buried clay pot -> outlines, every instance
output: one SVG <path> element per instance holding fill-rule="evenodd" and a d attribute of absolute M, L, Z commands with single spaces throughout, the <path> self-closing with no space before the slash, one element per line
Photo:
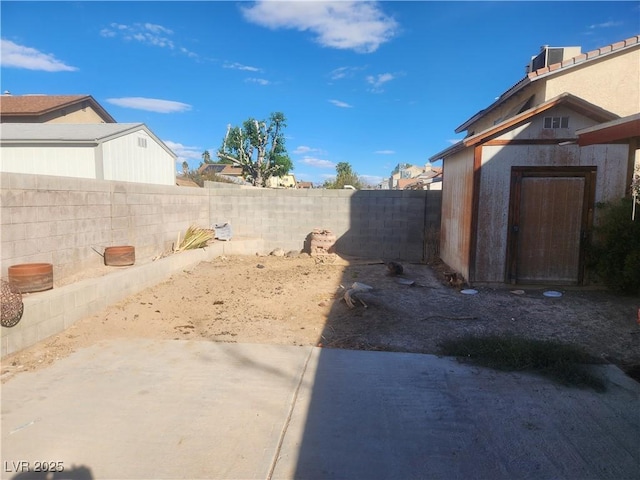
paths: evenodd
<path fill-rule="evenodd" d="M 330 230 L 314 229 L 310 236 L 310 254 L 313 255 L 334 253 L 336 237 Z"/>
<path fill-rule="evenodd" d="M 104 264 L 110 266 L 127 266 L 135 264 L 135 248 L 132 246 L 115 246 L 113 247 L 106 247 L 104 253 Z"/>
<path fill-rule="evenodd" d="M 38 292 L 48 290 L 53 288 L 53 265 L 50 263 L 28 263 L 9 266 L 8 271 L 9 282 L 12 288 L 21 293 L 27 293 Z"/>

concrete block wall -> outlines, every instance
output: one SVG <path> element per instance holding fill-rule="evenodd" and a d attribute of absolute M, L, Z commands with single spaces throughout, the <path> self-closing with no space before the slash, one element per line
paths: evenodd
<path fill-rule="evenodd" d="M 437 191 L 272 190 L 210 184 L 206 189 L 21 174 L 3 173 L 0 179 L 0 242 L 1 276 L 6 279 L 8 266 L 20 263 L 45 262 L 54 264 L 54 290 L 24 295 L 24 315 L 17 326 L 1 329 L 0 341 L 2 356 L 18 351 L 62 331 L 81 318 L 92 315 L 109 305 L 163 280 L 175 272 L 220 255 L 249 255 L 268 252 L 278 247 L 288 250 L 303 250 L 309 234 L 316 228 L 330 229 L 336 236 L 338 253 L 376 258 L 420 261 L 424 259 L 425 233 L 429 228 L 439 227 L 441 194 Z M 190 225 L 208 226 L 230 221 L 234 236 L 230 242 L 215 242 L 205 249 L 180 253 L 152 261 L 158 254 L 169 251 L 179 232 L 183 234 Z M 136 265 L 123 268 L 113 267 L 113 273 L 62 285 L 64 278 L 94 267 L 103 267 L 103 259 L 98 253 L 108 246 L 128 244 L 136 246 Z"/>
<path fill-rule="evenodd" d="M 260 238 L 267 252 L 278 247 L 288 250 L 304 250 L 309 234 L 316 228 L 330 229 L 337 237 L 336 249 L 344 254 L 418 261 L 425 259 L 425 229 L 440 223 L 440 191 L 383 191 L 258 189 L 206 182 L 208 189 L 23 174 L 3 173 L 0 182 L 0 276 L 6 279 L 8 266 L 21 263 L 45 262 L 54 264 L 54 282 L 103 264 L 101 254 L 106 246 L 135 245 L 137 261 L 149 261 L 160 253 L 167 252 L 190 225 L 208 226 L 229 221 L 235 238 Z"/>
<path fill-rule="evenodd" d="M 235 235 L 257 237 L 263 240 L 267 250 L 282 248 L 286 250 L 303 250 L 309 234 L 316 228 L 330 229 L 337 237 L 336 247 L 338 252 L 350 255 L 413 261 L 422 261 L 425 257 L 425 231 L 430 228 L 439 228 L 440 216 L 441 191 L 364 191 L 342 190 L 280 190 L 236 188 L 218 188 L 217 184 L 207 182 L 206 186 L 210 193 L 211 224 L 229 222 Z"/>
<path fill-rule="evenodd" d="M 210 214 L 207 192 L 202 189 L 50 176 L 3 173 L 0 180 L 0 240 L 1 276 L 6 279 L 8 266 L 21 263 L 45 262 L 54 264 L 54 281 L 102 264 L 104 259 L 97 252 L 103 253 L 105 247 L 117 245 L 135 245 L 137 258 L 150 258 L 170 249 L 179 232 L 183 232 L 192 224 L 208 226 Z"/>

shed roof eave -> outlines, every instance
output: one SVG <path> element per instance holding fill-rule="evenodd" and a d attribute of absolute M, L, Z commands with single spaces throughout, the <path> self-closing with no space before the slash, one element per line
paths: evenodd
<path fill-rule="evenodd" d="M 616 119 L 617 115 L 574 95 L 565 92 L 545 102 L 474 135 L 466 138 L 462 142 L 467 146 L 474 146 L 500 134 L 510 128 L 512 128 L 527 121 L 533 117 L 558 105 L 565 104 L 571 108 L 585 115 L 598 121 L 610 121 Z"/>
<path fill-rule="evenodd" d="M 464 141 L 460 140 L 451 146 L 428 158 L 429 162 L 433 162 L 441 159 L 443 160 L 447 157 L 464 149 L 465 148 Z"/>
<path fill-rule="evenodd" d="M 640 112 L 632 115 L 589 127 L 576 131 L 578 138 L 578 144 L 581 146 L 586 146 L 598 144 L 617 143 L 624 143 L 635 137 L 640 138 Z"/>
<path fill-rule="evenodd" d="M 532 82 L 528 75 L 519 81 L 505 92 L 494 102 L 486 108 L 478 112 L 455 129 L 455 133 L 461 133 L 467 130 L 471 125 L 504 102 L 516 93 L 523 89 Z"/>

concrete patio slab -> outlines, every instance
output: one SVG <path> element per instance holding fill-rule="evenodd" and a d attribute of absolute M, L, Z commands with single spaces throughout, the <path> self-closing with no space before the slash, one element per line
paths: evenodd
<path fill-rule="evenodd" d="M 67 477 L 76 480 L 109 479 L 199 479 L 316 478 L 320 479 L 501 478 L 632 479 L 640 475 L 640 423 L 639 412 L 640 385 L 612 366 L 598 367 L 608 381 L 607 393 L 561 387 L 537 376 L 499 372 L 460 364 L 452 359 L 429 355 L 338 350 L 309 347 L 134 339 L 103 342 L 77 352 L 47 368 L 17 375 L 2 386 L 2 478 L 20 480 L 53 478 L 25 472 L 40 462 L 61 462 Z"/>

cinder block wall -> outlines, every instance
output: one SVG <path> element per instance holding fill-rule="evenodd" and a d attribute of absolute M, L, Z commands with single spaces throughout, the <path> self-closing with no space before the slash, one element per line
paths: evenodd
<path fill-rule="evenodd" d="M 21 263 L 45 262 L 54 264 L 54 280 L 78 273 L 86 268 L 102 265 L 103 259 L 96 251 L 102 253 L 105 247 L 119 245 L 135 245 L 137 258 L 151 258 L 171 248 L 179 232 L 184 232 L 190 224 L 209 225 L 208 193 L 203 189 L 74 178 L 7 173 L 2 173 L 0 180 L 0 234 L 1 276 L 6 279 L 8 266 Z"/>
<path fill-rule="evenodd" d="M 313 228 L 329 229 L 337 236 L 337 252 L 367 257 L 421 261 L 424 257 L 425 229 L 439 227 L 441 193 L 436 191 L 277 190 L 250 188 L 208 183 L 206 188 L 167 186 L 50 176 L 4 173 L 0 177 L 0 240 L 1 276 L 6 279 L 8 266 L 21 263 L 45 262 L 54 264 L 54 282 L 103 263 L 101 254 L 107 246 L 135 245 L 137 263 L 151 260 L 155 256 L 170 250 L 179 233 L 183 234 L 190 225 L 208 226 L 229 221 L 235 238 L 260 239 L 266 253 L 278 247 L 287 250 L 302 250 Z"/>
<path fill-rule="evenodd" d="M 425 235 L 427 230 L 440 228 L 441 191 L 364 191 L 342 190 L 283 190 L 228 188 L 218 188 L 218 184 L 207 182 L 210 198 L 211 224 L 229 222 L 236 236 L 256 236 L 263 239 L 266 249 L 282 248 L 286 250 L 302 250 L 309 234 L 316 228 L 330 229 L 337 237 L 336 250 L 344 254 L 389 259 L 400 259 L 419 262 L 425 258 Z"/>

